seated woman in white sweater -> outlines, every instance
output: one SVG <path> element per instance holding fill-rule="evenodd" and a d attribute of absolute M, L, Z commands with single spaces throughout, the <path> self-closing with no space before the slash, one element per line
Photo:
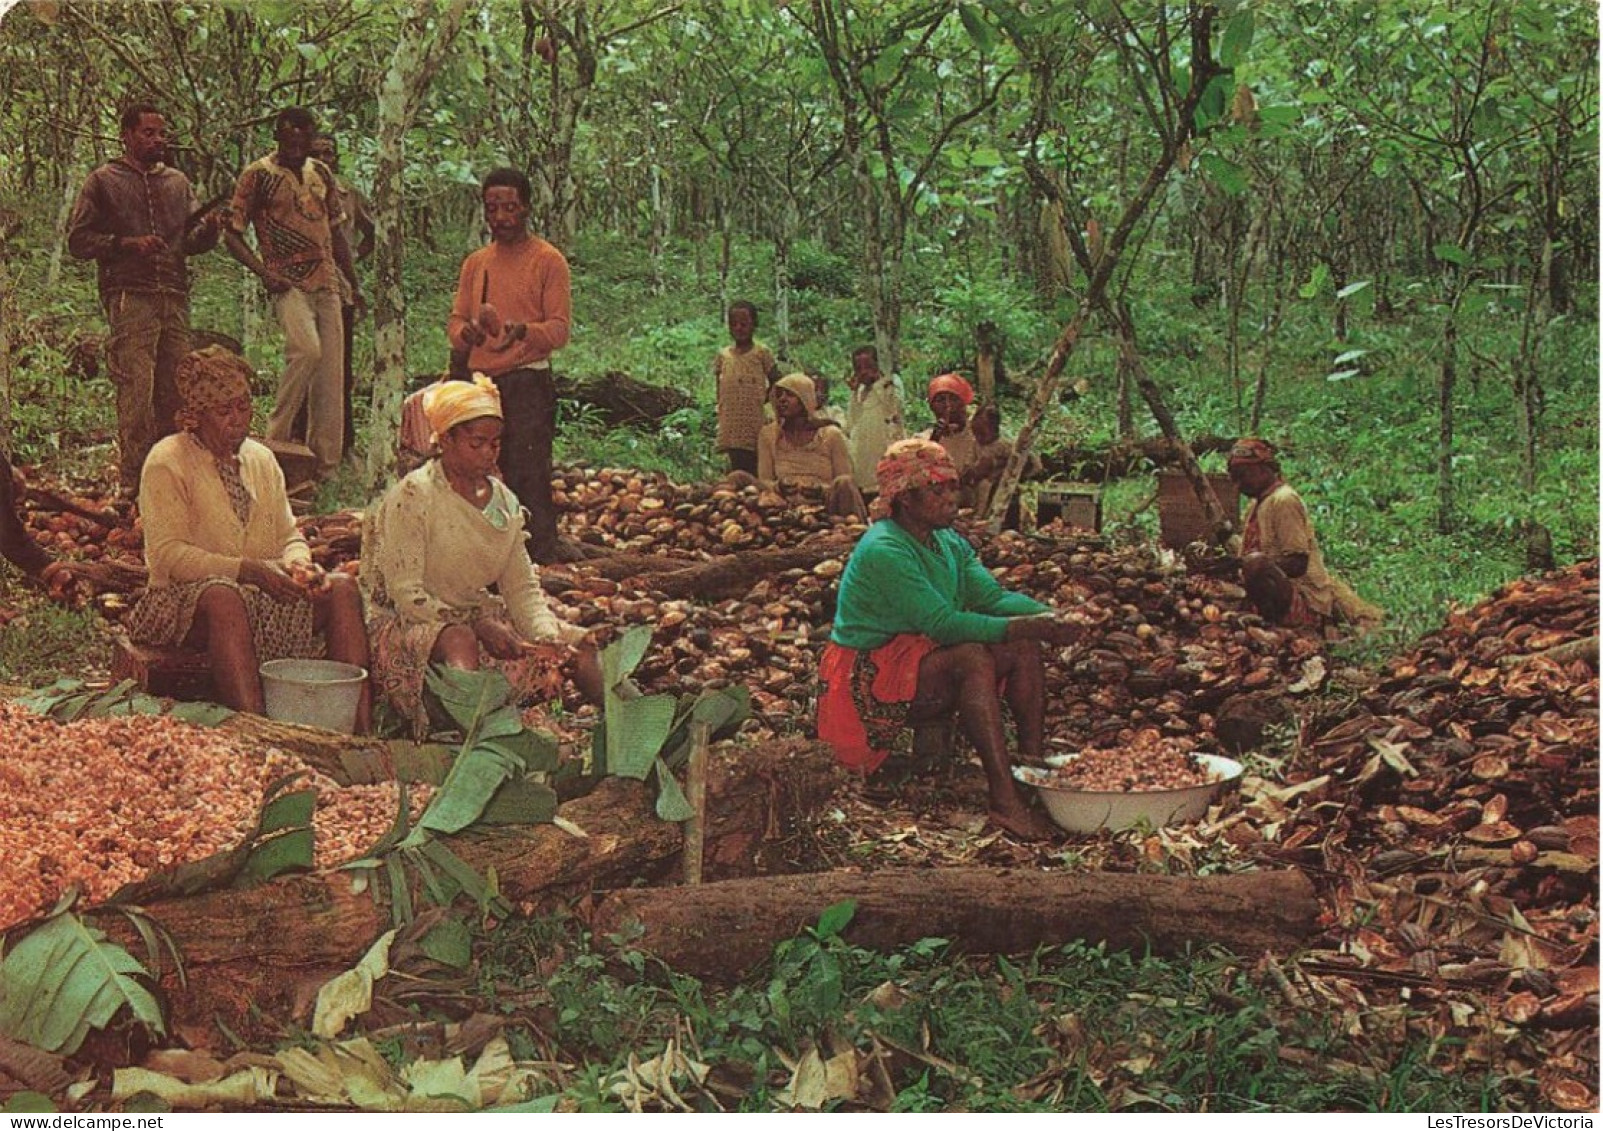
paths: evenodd
<path fill-rule="evenodd" d="M 525 543 L 525 517 L 516 497 L 495 474 L 502 430 L 501 395 L 488 379 L 476 374 L 473 381 L 444 381 L 426 390 L 423 405 L 439 454 L 395 484 L 365 532 L 361 573 L 368 600 L 368 627 L 373 641 L 374 677 L 382 695 L 422 737 L 430 725 L 424 694 L 426 670 L 435 663 L 472 671 L 486 664 L 500 668 L 523 698 L 555 691 L 566 668 L 586 698 L 600 700 L 601 675 L 596 652 L 583 629 L 563 622 L 549 608 Z"/>
<path fill-rule="evenodd" d="M 145 595 L 130 613 L 125 626 L 135 642 L 164 646 L 183 645 L 208 651 L 219 698 L 229 707 L 260 714 L 265 709 L 258 664 L 268 659 L 325 657 L 365 667 L 369 657 L 360 594 L 353 580 L 341 574 L 326 574 L 312 562 L 309 547 L 296 528 L 279 465 L 269 448 L 247 438 L 251 420 L 250 367 L 242 358 L 217 346 L 190 353 L 178 366 L 177 381 L 183 406 L 175 416 L 182 431 L 158 441 L 144 462 L 139 497 L 149 581 Z M 356 723 L 359 733 L 370 729 L 370 696 L 364 683 Z"/>

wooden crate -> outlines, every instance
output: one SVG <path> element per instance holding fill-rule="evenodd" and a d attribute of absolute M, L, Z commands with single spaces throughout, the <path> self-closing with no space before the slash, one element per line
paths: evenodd
<path fill-rule="evenodd" d="M 309 448 L 302 444 L 286 440 L 261 439 L 261 441 L 274 455 L 285 475 L 287 489 L 292 495 L 303 486 L 316 485 L 317 457 Z"/>
<path fill-rule="evenodd" d="M 1036 514 L 1037 528 L 1059 518 L 1068 525 L 1093 532 L 1100 532 L 1102 521 L 1102 507 L 1101 488 L 1095 484 L 1081 483 L 1049 483 L 1041 487 L 1037 496 Z"/>
<path fill-rule="evenodd" d="M 1190 481 L 1182 471 L 1166 470 L 1158 472 L 1159 491 L 1158 496 L 1161 544 L 1165 547 L 1178 550 L 1195 541 L 1209 539 L 1209 526 L 1205 514 L 1192 489 Z M 1227 517 L 1239 526 L 1240 492 L 1228 475 L 1216 473 L 1207 476 Z"/>
<path fill-rule="evenodd" d="M 126 636 L 118 635 L 112 656 L 111 673 L 114 680 L 132 679 L 148 694 L 180 700 L 215 701 L 216 697 L 210 661 L 205 653 L 179 648 L 165 648 L 134 644 Z"/>

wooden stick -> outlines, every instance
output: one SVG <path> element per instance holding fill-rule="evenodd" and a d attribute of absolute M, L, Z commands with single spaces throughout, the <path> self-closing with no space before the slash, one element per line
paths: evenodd
<path fill-rule="evenodd" d="M 1595 669 L 1599 667 L 1599 636 L 1595 634 L 1589 637 L 1573 640 L 1538 652 L 1504 657 L 1499 661 L 1501 668 L 1512 668 L 1538 658 L 1547 659 L 1563 666 L 1577 660 L 1585 660 Z"/>
<path fill-rule="evenodd" d="M 698 885 L 702 882 L 705 835 L 706 795 L 709 728 L 705 722 L 694 721 L 691 728 L 692 744 L 688 762 L 686 788 L 688 800 L 693 810 L 693 815 L 685 824 L 684 865 L 684 880 L 687 885 Z"/>

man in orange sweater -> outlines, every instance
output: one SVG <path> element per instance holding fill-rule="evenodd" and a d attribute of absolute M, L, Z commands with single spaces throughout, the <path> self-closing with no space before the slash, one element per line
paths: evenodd
<path fill-rule="evenodd" d="M 501 393 L 504 423 L 499 462 L 503 480 L 530 513 L 530 554 L 541 563 L 553 561 L 559 552 L 551 484 L 556 402 L 551 355 L 569 342 L 571 301 L 569 265 L 561 252 L 529 230 L 531 186 L 528 176 L 512 168 L 498 168 L 486 175 L 481 188 L 484 214 L 493 242 L 464 259 L 447 334 L 454 350 L 467 352 L 467 369 L 489 375 Z"/>

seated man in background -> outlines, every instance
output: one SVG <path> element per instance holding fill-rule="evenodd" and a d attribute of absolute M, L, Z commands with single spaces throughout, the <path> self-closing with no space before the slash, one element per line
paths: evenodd
<path fill-rule="evenodd" d="M 1283 480 L 1274 447 L 1261 439 L 1243 438 L 1234 445 L 1228 458 L 1228 475 L 1252 501 L 1246 515 L 1240 547 L 1242 580 L 1250 602 L 1267 621 L 1285 626 L 1324 628 L 1347 623 L 1365 631 L 1381 622 L 1384 611 L 1360 598 L 1351 588 L 1327 570 L 1307 510 L 1299 495 Z"/>
<path fill-rule="evenodd" d="M 793 373 L 779 379 L 772 390 L 776 420 L 764 425 L 758 434 L 758 471 L 755 479 L 742 471 L 732 471 L 727 479 L 739 487 L 755 481 L 767 490 L 805 489 L 822 492 L 828 514 L 838 517 L 854 517 L 866 521 L 866 507 L 852 477 L 852 469 L 844 435 L 836 425 L 818 416 L 813 381 L 803 373 Z"/>
<path fill-rule="evenodd" d="M 844 436 L 847 432 L 847 418 L 842 409 L 830 403 L 831 382 L 827 376 L 817 373 L 809 373 L 808 377 L 812 380 L 817 404 L 817 417 L 834 425 L 842 431 Z M 850 449 L 848 442 L 848 454 Z"/>
<path fill-rule="evenodd" d="M 874 523 L 858 542 L 841 577 L 833 629 L 820 663 L 817 731 L 843 765 L 867 775 L 881 767 L 902 729 L 949 718 L 954 713 L 985 768 L 991 823 L 1023 839 L 1042 839 L 1054 835 L 1054 826 L 1027 805 L 1012 774 L 1002 714 L 1004 700 L 1013 716 L 1020 758 L 1038 763 L 1044 755 L 1044 644 L 1065 645 L 1080 639 L 1083 627 L 1058 618 L 1047 605 L 1001 587 L 964 538 L 950 528 L 957 511 L 957 471 L 948 454 L 935 442 L 916 437 L 893 444 L 877 467 L 880 506 L 889 508 L 889 517 Z"/>

